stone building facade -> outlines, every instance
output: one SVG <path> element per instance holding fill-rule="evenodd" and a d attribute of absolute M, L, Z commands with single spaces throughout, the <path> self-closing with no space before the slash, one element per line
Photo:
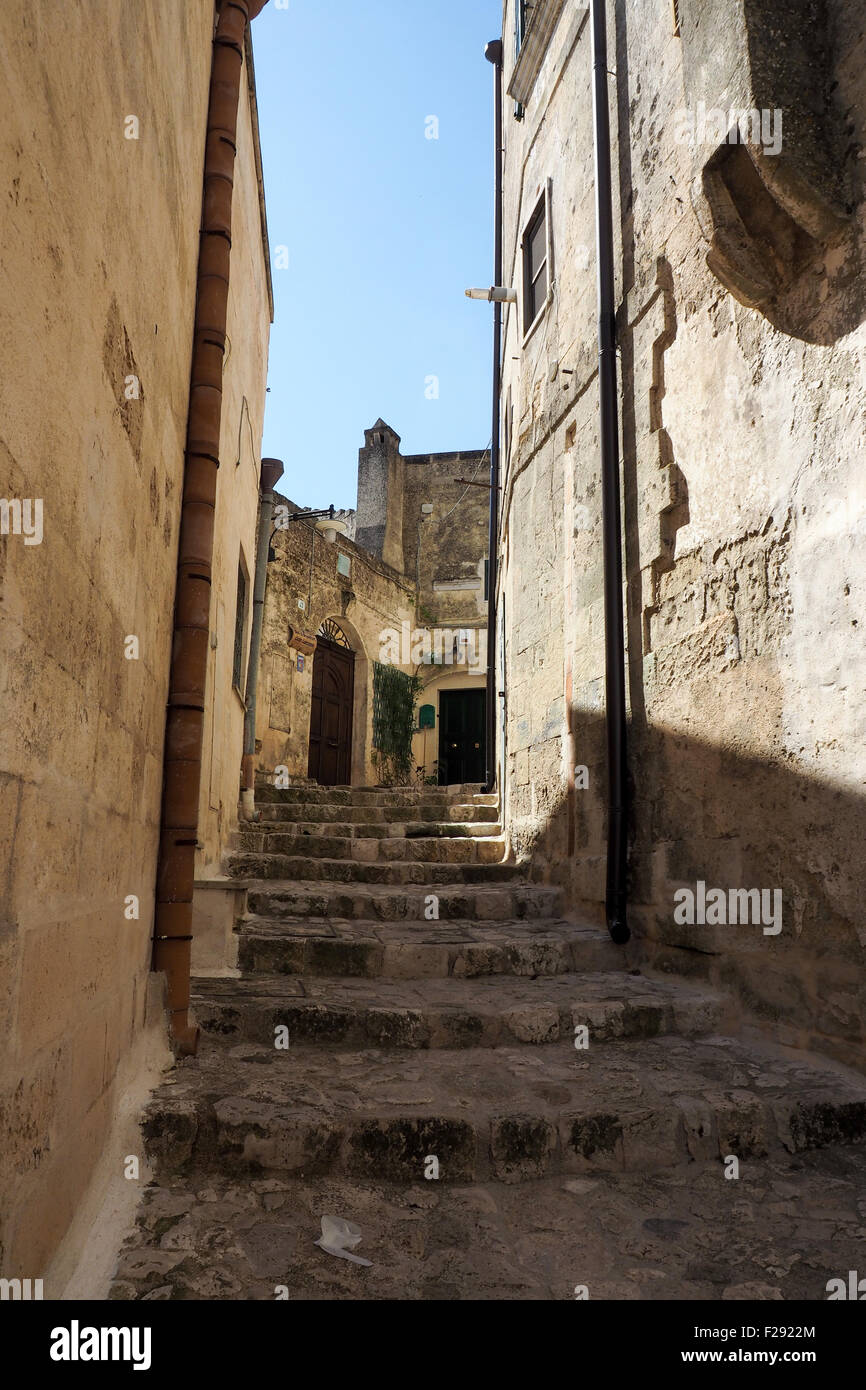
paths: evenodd
<path fill-rule="evenodd" d="M 0 14 L 4 74 L 0 136 L 5 186 L 0 244 L 0 451 L 3 728 L 0 776 L 4 855 L 0 916 L 0 1127 L 0 1273 L 45 1280 L 45 1297 L 58 1296 L 106 1200 L 114 1211 L 133 1200 L 138 1183 L 124 1181 L 123 1156 L 141 1152 L 135 1110 L 168 1057 L 161 978 L 150 973 L 165 734 L 202 206 L 202 178 L 215 20 L 214 0 L 118 6 L 117 0 L 58 6 L 51 0 L 36 0 Z M 246 602 L 237 623 L 238 571 L 254 572 L 259 491 L 259 459 L 271 303 L 249 29 L 241 79 L 234 178 L 230 284 L 212 575 L 211 632 L 199 822 L 201 871 L 219 860 L 236 816 L 244 705 L 231 679 L 236 627 L 248 647 L 252 605 Z"/>
<path fill-rule="evenodd" d="M 266 600 L 257 721 L 260 768 L 269 774 L 281 766 L 292 777 L 312 776 L 326 784 L 376 785 L 381 779 L 374 721 L 377 666 L 393 666 L 424 681 L 417 702 L 422 723 L 413 740 L 413 776 L 421 780 L 482 781 L 483 773 L 483 705 L 486 674 L 486 629 L 485 564 L 489 508 L 488 455 L 482 451 L 403 456 L 398 435 L 380 419 L 366 434 L 359 456 L 357 510 L 338 512 L 334 521 L 299 519 L 275 526 Z M 337 740 L 348 745 L 346 761 L 327 769 L 311 763 L 311 719 L 317 706 L 316 665 L 335 644 L 348 654 L 333 660 L 351 666 L 350 684 L 335 694 L 350 706 Z M 442 716 L 457 748 L 439 746 Z M 283 497 L 284 512 L 290 516 L 298 509 Z"/>
<path fill-rule="evenodd" d="M 807 1044 L 862 1066 L 864 1031 L 864 685 L 866 345 L 863 263 L 866 232 L 866 8 L 861 1 L 617 0 L 608 7 L 610 76 L 629 720 L 631 924 L 648 958 L 662 968 L 706 976 L 733 989 L 748 1015 L 784 1042 Z M 604 656 L 591 54 L 587 7 L 576 0 L 505 1 L 504 8 L 504 279 L 519 298 L 505 310 L 502 383 L 503 471 L 500 602 L 505 726 L 498 754 L 510 845 L 538 876 L 567 884 L 574 911 L 602 915 L 605 889 Z M 781 889 L 782 928 L 678 922 L 677 892 Z"/>

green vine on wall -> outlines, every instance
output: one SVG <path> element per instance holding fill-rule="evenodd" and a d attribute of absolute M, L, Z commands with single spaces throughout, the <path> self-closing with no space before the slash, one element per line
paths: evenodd
<path fill-rule="evenodd" d="M 373 760 L 381 785 L 409 785 L 412 780 L 412 740 L 415 729 L 415 710 L 418 697 L 424 683 L 420 675 L 409 675 L 395 667 L 374 662 L 373 701 Z"/>

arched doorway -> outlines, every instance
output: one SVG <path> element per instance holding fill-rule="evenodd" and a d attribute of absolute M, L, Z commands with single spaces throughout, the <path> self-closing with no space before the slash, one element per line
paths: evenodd
<path fill-rule="evenodd" d="M 308 776 L 324 786 L 347 785 L 351 781 L 355 654 L 343 630 L 332 618 L 321 625 L 317 635 L 317 645 L 313 662 L 311 713 L 309 743 Z"/>

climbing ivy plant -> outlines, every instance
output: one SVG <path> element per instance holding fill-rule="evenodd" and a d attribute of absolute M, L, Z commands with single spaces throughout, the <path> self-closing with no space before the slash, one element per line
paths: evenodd
<path fill-rule="evenodd" d="M 374 667 L 373 696 L 373 759 L 381 785 L 408 785 L 412 779 L 412 739 L 415 728 L 415 708 L 424 679 L 419 675 L 409 675 L 395 667 L 375 662 Z"/>

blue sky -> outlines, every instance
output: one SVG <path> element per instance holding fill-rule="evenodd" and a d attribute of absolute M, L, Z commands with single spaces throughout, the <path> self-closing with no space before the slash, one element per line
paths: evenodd
<path fill-rule="evenodd" d="M 501 31 L 501 0 L 289 0 L 285 10 L 270 2 L 252 26 L 275 301 L 263 455 L 281 457 L 287 467 L 280 488 L 302 506 L 355 506 L 358 450 L 365 430 L 381 415 L 400 435 L 404 454 L 482 448 L 489 442 L 492 308 L 463 296 L 469 285 L 489 286 L 492 274 L 493 67 L 483 58 L 484 45 Z M 439 139 L 424 138 L 429 116 L 438 117 Z M 288 268 L 276 268 L 277 247 L 288 250 Z"/>

